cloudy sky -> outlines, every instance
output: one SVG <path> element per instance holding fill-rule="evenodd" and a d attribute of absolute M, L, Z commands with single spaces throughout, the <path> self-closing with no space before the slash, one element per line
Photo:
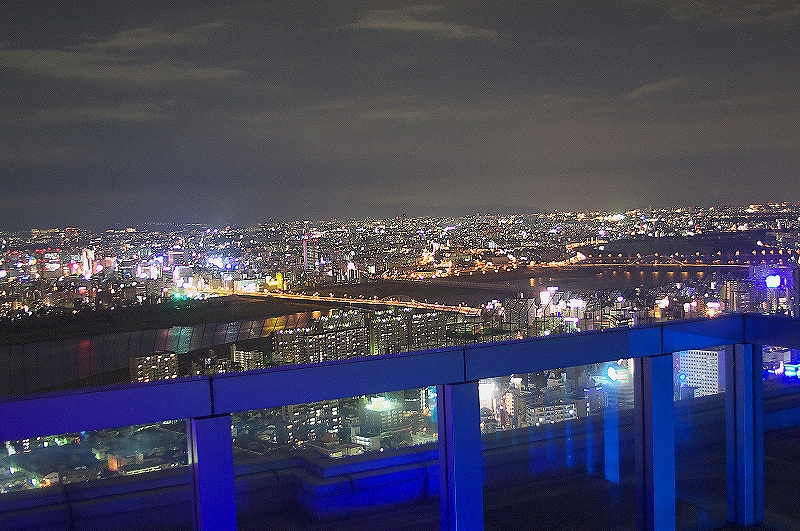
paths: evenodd
<path fill-rule="evenodd" d="M 0 1 L 5 22 L 0 29 L 0 230 L 69 225 L 99 229 L 160 221 L 245 225 L 276 220 L 431 214 L 494 213 L 730 204 L 800 199 L 800 1 L 509 1 L 422 3 L 381 1 L 159 2 L 109 0 L 97 3 Z"/>

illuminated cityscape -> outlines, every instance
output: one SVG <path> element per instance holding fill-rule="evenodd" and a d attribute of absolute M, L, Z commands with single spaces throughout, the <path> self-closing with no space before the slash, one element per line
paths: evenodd
<path fill-rule="evenodd" d="M 793 268 L 796 263 L 800 207 L 778 204 L 721 208 L 630 211 L 622 214 L 561 212 L 547 214 L 510 216 L 477 215 L 460 218 L 417 218 L 279 223 L 249 228 L 222 228 L 159 226 L 110 230 L 97 234 L 81 229 L 34 229 L 25 234 L 2 232 L 2 317 L 14 321 L 36 314 L 46 316 L 164 301 L 168 298 L 201 297 L 205 294 L 300 291 L 325 295 L 326 286 L 338 286 L 334 291 L 356 297 L 379 295 L 341 289 L 343 285 L 369 284 L 375 281 L 406 279 L 440 281 L 436 286 L 465 286 L 478 283 L 474 275 L 498 275 L 492 284 L 506 283 L 505 292 L 538 292 L 549 286 L 545 278 L 529 284 L 529 269 L 545 268 L 539 277 L 553 276 L 557 285 L 570 285 L 568 273 L 554 273 L 546 268 L 575 268 L 577 278 L 598 277 L 590 266 L 641 266 L 641 280 L 583 282 L 584 288 L 623 290 L 640 285 L 667 285 L 671 279 L 650 276 L 661 268 L 691 282 L 698 280 L 692 267 L 704 266 L 700 271 L 708 279 L 707 266 L 715 266 L 717 299 L 720 291 L 737 310 L 747 311 L 751 303 L 747 292 L 755 287 L 739 280 L 765 282 L 774 268 Z M 753 308 L 767 303 L 772 311 L 788 309 L 787 290 L 790 280 L 783 276 L 778 284 L 769 288 L 767 300 L 752 301 Z M 755 266 L 757 279 L 736 274 L 740 266 Z M 693 306 L 688 312 L 705 312 L 708 308 Z"/>
<path fill-rule="evenodd" d="M 796 502 L 800 424 L 800 193 L 800 68 L 800 4 L 797 0 L 448 2 L 431 1 L 138 3 L 109 0 L 93 6 L 0 1 L 6 20 L 0 34 L 0 530 L 21 531 L 116 529 L 122 531 L 502 531 L 520 529 L 675 531 L 793 531 L 800 528 L 800 507 Z"/>
<path fill-rule="evenodd" d="M 56 339 L 70 337 L 69 321 L 86 315 L 101 318 L 174 306 L 174 311 L 230 299 L 309 304 L 304 312 L 222 325 L 192 325 L 157 331 L 155 343 L 138 332 L 127 332 L 124 357 L 84 376 L 108 383 L 144 382 L 190 376 L 213 375 L 524 338 L 627 327 L 670 320 L 738 313 L 797 315 L 797 259 L 800 252 L 800 208 L 782 204 L 727 208 L 505 216 L 302 222 L 247 228 L 163 227 L 94 233 L 77 229 L 32 230 L 29 235 L 3 233 L 3 323 L 12 359 L 17 351 L 39 357 L 41 347 L 13 346 L 46 325 Z M 437 441 L 436 386 L 250 411 L 230 415 L 235 460 L 300 451 L 308 461 L 315 455 L 336 459 L 431 444 Z M 183 421 L 5 442 L 3 493 L 185 467 L 188 461 Z M 582 422 L 635 408 L 632 359 L 480 380 L 480 425 L 483 436 Z M 695 349 L 674 353 L 673 395 L 677 401 L 716 395 L 725 390 L 723 350 Z M 764 351 L 763 366 L 772 378 L 789 377 L 800 359 L 800 352 L 770 347 Z M 30 392 L 82 385 L 81 379 L 43 377 L 51 368 L 42 367 Z M 77 351 L 101 353 L 112 336 L 98 329 L 75 343 Z M 18 394 L 23 388 L 5 386 L 5 394 Z"/>

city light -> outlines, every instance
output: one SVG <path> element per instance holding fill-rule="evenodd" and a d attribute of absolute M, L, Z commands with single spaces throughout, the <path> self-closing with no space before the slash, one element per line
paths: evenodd
<path fill-rule="evenodd" d="M 580 299 L 569 299 L 567 303 L 567 307 L 574 309 L 584 308 L 586 307 L 586 303 L 584 300 Z"/>
<path fill-rule="evenodd" d="M 627 381 L 629 376 L 629 372 L 627 369 L 614 365 L 610 365 L 607 370 L 607 374 L 610 379 L 616 382 Z"/>

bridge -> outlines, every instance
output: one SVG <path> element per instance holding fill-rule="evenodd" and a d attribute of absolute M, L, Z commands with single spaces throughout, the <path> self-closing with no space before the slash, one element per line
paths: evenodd
<path fill-rule="evenodd" d="M 383 307 L 389 306 L 459 313 L 469 316 L 480 316 L 481 308 L 475 308 L 464 305 L 455 306 L 436 303 L 430 303 L 413 300 L 385 299 L 341 296 L 297 293 L 278 291 L 268 292 L 240 292 L 235 295 L 257 298 L 266 298 L 270 297 L 313 302 L 329 303 Z M 233 290 L 203 290 L 207 293 L 230 295 L 234 293 Z"/>

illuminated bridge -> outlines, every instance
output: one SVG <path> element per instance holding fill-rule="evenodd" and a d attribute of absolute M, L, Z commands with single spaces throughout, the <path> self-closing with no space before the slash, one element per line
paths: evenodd
<path fill-rule="evenodd" d="M 485 529 L 718 529 L 732 524 L 751 525 L 773 519 L 772 529 L 797 529 L 796 497 L 782 485 L 798 472 L 796 430 L 800 420 L 800 385 L 773 385 L 762 379 L 762 344 L 800 349 L 800 320 L 773 316 L 729 315 L 723 317 L 590 332 L 237 373 L 8 398 L 0 403 L 0 441 L 16 441 L 43 436 L 186 419 L 189 466 L 97 481 L 59 485 L 0 495 L 0 528 L 7 530 L 54 529 L 380 529 L 478 530 Z M 239 412 L 435 385 L 438 442 L 342 458 L 311 458 L 299 451 L 282 457 L 234 461 L 230 415 Z M 625 359 L 633 358 L 632 408 L 609 402 L 601 415 L 482 435 L 479 380 Z M 724 347 L 724 394 L 674 402 L 674 352 Z M 779 461 L 779 466 L 765 465 L 765 452 Z"/>

